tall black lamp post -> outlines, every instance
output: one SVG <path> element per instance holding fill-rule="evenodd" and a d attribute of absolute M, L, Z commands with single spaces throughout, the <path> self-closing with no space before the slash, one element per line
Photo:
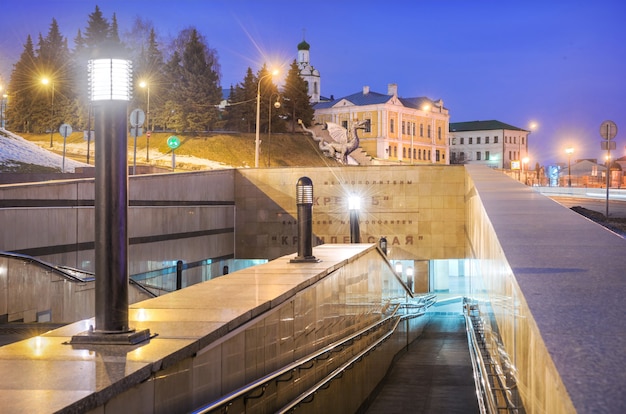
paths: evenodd
<path fill-rule="evenodd" d="M 94 109 L 94 126 L 96 150 L 95 172 L 95 327 L 90 327 L 89 331 L 73 336 L 71 343 L 137 344 L 151 337 L 149 330 L 136 331 L 129 327 L 128 308 L 128 236 L 127 228 L 128 190 L 127 145 L 127 105 L 131 97 L 132 73 L 132 63 L 126 59 L 106 58 L 97 58 L 89 61 L 89 93 Z"/>

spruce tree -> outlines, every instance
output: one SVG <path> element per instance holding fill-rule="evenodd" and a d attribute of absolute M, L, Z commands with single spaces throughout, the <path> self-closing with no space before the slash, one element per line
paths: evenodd
<path fill-rule="evenodd" d="M 314 110 L 310 102 L 310 97 L 308 94 L 308 85 L 300 75 L 299 69 L 295 60 L 293 60 L 289 71 L 285 80 L 285 84 L 283 88 L 284 104 L 285 107 L 284 112 L 291 127 L 291 132 L 295 132 L 298 124 L 298 119 L 301 119 L 306 126 L 311 125 L 314 115 Z"/>
<path fill-rule="evenodd" d="M 19 59 L 15 64 L 11 76 L 8 89 L 8 98 L 10 103 L 7 107 L 6 114 L 6 124 L 8 129 L 19 132 L 33 132 L 33 125 L 35 123 L 35 113 L 41 118 L 44 102 L 42 98 L 41 85 L 35 80 L 38 73 L 36 66 L 36 57 L 32 37 L 28 35 L 22 52 Z"/>

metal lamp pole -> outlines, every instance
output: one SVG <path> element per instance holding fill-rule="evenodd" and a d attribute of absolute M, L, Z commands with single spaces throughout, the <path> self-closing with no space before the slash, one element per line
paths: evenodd
<path fill-rule="evenodd" d="M 276 69 L 270 73 L 266 74 L 266 75 L 259 78 L 257 87 L 256 108 L 256 121 L 255 154 L 255 168 L 259 168 L 259 164 L 260 136 L 260 93 L 262 80 L 268 77 L 274 76 L 279 73 Z"/>
<path fill-rule="evenodd" d="M 568 187 L 572 188 L 571 187 L 571 157 L 574 151 L 574 149 L 570 147 L 566 149 L 566 153 L 568 154 Z"/>
<path fill-rule="evenodd" d="M 150 87 L 148 83 L 144 81 L 142 81 L 139 86 L 143 88 L 146 88 L 147 92 L 147 97 L 146 120 L 146 136 L 147 140 L 146 147 L 146 161 L 149 162 L 149 144 L 150 134 L 149 132 L 151 131 L 150 126 L 149 120 L 150 116 Z"/>
<path fill-rule="evenodd" d="M 54 130 L 53 126 L 54 120 L 54 93 L 55 91 L 54 82 L 50 80 L 47 78 L 43 78 L 42 81 L 43 84 L 46 85 L 51 82 L 51 104 L 50 125 L 50 146 L 52 149 L 53 145 L 53 134 Z"/>
<path fill-rule="evenodd" d="M 277 95 L 277 100 L 274 104 L 273 106 L 277 109 L 281 108 L 281 104 L 278 99 L 281 95 L 273 94 L 270 97 L 268 104 L 268 168 L 271 164 L 271 121 L 272 117 L 271 116 L 272 106 L 271 102 L 273 97 Z"/>
<path fill-rule="evenodd" d="M 96 275 L 95 296 L 95 329 L 92 325 L 89 330 L 72 337 L 71 343 L 110 344 L 135 344 L 150 338 L 150 331 L 145 329 L 137 332 L 129 327 L 128 294 L 128 222 L 127 105 L 131 95 L 132 63 L 126 59 L 104 58 L 89 60 L 90 82 L 89 88 L 90 98 L 94 105 L 94 128 L 96 136 L 95 191 L 95 271 Z"/>

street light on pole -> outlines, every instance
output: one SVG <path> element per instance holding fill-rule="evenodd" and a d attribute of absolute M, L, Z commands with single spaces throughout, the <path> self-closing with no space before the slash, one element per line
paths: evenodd
<path fill-rule="evenodd" d="M 136 344 L 150 338 L 150 331 L 146 329 L 137 332 L 129 327 L 128 290 L 128 179 L 127 156 L 127 105 L 132 93 L 132 63 L 127 59 L 110 57 L 106 58 L 99 57 L 89 61 L 89 94 L 95 110 L 96 155 L 95 172 L 95 275 L 95 325 L 88 330 L 72 337 L 71 344 L 105 344 L 109 345 L 124 344 Z"/>
<path fill-rule="evenodd" d="M 51 105 L 50 126 L 50 146 L 52 149 L 53 145 L 53 134 L 54 130 L 53 126 L 54 118 L 54 99 L 55 87 L 54 82 L 47 78 L 44 78 L 41 80 L 42 84 L 46 85 L 51 84 Z"/>
<path fill-rule="evenodd" d="M 256 104 L 257 102 L 256 109 L 256 126 L 255 149 L 255 168 L 259 168 L 259 161 L 260 139 L 260 93 L 262 80 L 268 77 L 277 75 L 280 72 L 276 69 L 271 72 L 259 78 L 258 82 L 257 91 Z"/>
<path fill-rule="evenodd" d="M 570 147 L 565 150 L 565 151 L 568 156 L 568 187 L 571 187 L 571 157 L 574 152 L 574 148 Z"/>
<path fill-rule="evenodd" d="M 271 114 L 272 106 L 271 102 L 273 97 L 277 95 L 277 100 L 273 103 L 274 108 L 278 109 L 281 107 L 280 98 L 280 94 L 275 93 L 270 96 L 268 107 L 268 161 L 268 167 L 270 166 L 271 162 L 271 118 L 272 120 Z"/>
<path fill-rule="evenodd" d="M 146 161 L 149 162 L 149 150 L 150 126 L 149 122 L 150 112 L 150 89 L 149 84 L 145 81 L 141 81 L 139 85 L 142 89 L 143 88 L 147 90 L 147 97 L 146 120 L 146 136 L 147 140 L 146 147 Z"/>

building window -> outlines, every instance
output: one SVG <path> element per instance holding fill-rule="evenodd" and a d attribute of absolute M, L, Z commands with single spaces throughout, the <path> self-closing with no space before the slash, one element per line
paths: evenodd
<path fill-rule="evenodd" d="M 394 133 L 394 119 L 390 119 L 390 133 Z"/>
<path fill-rule="evenodd" d="M 422 158 L 422 150 L 420 149 L 418 149 L 418 159 L 421 160 Z"/>
<path fill-rule="evenodd" d="M 431 150 L 428 150 L 428 159 L 429 161 L 432 160 L 431 154 Z"/>
<path fill-rule="evenodd" d="M 420 123 L 420 137 L 423 137 L 423 124 Z"/>
<path fill-rule="evenodd" d="M 460 145 L 464 145 L 464 137 L 461 137 L 460 140 Z"/>
<path fill-rule="evenodd" d="M 451 145 L 456 145 L 456 138 L 452 138 L 451 141 Z"/>
<path fill-rule="evenodd" d="M 476 144 L 481 144 L 481 137 L 477 137 Z"/>
<path fill-rule="evenodd" d="M 405 121 L 402 121 L 402 127 L 401 125 L 402 131 L 403 136 L 405 133 Z"/>
<path fill-rule="evenodd" d="M 486 136 L 485 139 L 485 144 L 489 144 L 489 140 L 490 140 L 489 136 Z"/>
<path fill-rule="evenodd" d="M 416 123 L 413 122 L 412 125 L 412 135 L 414 136 L 416 132 Z"/>
<path fill-rule="evenodd" d="M 436 161 L 439 162 L 440 160 L 440 151 L 438 150 L 436 150 L 436 155 L 435 153 L 436 159 Z"/>
<path fill-rule="evenodd" d="M 512 154 L 510 150 L 508 156 L 509 156 L 509 160 L 510 160 L 514 159 L 512 158 Z"/>
<path fill-rule="evenodd" d="M 364 131 L 366 133 L 370 133 L 371 131 L 371 119 L 366 119 L 366 123 Z"/>
<path fill-rule="evenodd" d="M 412 159 L 415 159 L 416 157 L 416 150 L 414 147 L 412 155 Z"/>
<path fill-rule="evenodd" d="M 479 150 L 476 154 L 476 160 L 481 160 L 481 153 Z"/>
<path fill-rule="evenodd" d="M 342 121 L 341 124 L 343 128 L 348 129 L 348 121 Z"/>
<path fill-rule="evenodd" d="M 459 155 L 459 159 L 460 161 L 464 161 L 465 159 L 465 154 L 464 152 L 460 152 Z"/>
<path fill-rule="evenodd" d="M 513 137 L 513 143 L 516 144 L 517 144 L 517 137 Z"/>
<path fill-rule="evenodd" d="M 486 161 L 490 160 L 490 151 L 486 151 L 485 154 L 485 160 L 488 160 Z"/>
<path fill-rule="evenodd" d="M 498 143 L 498 139 L 499 137 L 498 136 L 494 136 L 494 144 L 497 144 Z"/>
<path fill-rule="evenodd" d="M 403 147 L 403 151 L 402 152 L 403 154 L 403 158 L 406 158 L 406 147 Z"/>
<path fill-rule="evenodd" d="M 524 141 L 524 137 L 521 137 L 521 145 L 525 145 Z"/>
<path fill-rule="evenodd" d="M 440 141 L 442 138 L 441 127 L 438 127 L 438 132 L 437 130 L 438 138 Z"/>
<path fill-rule="evenodd" d="M 431 138 L 431 125 L 428 125 L 427 128 L 427 137 L 430 138 Z"/>
<path fill-rule="evenodd" d="M 469 145 L 473 144 L 473 138 L 471 137 L 468 138 L 468 143 Z"/>

